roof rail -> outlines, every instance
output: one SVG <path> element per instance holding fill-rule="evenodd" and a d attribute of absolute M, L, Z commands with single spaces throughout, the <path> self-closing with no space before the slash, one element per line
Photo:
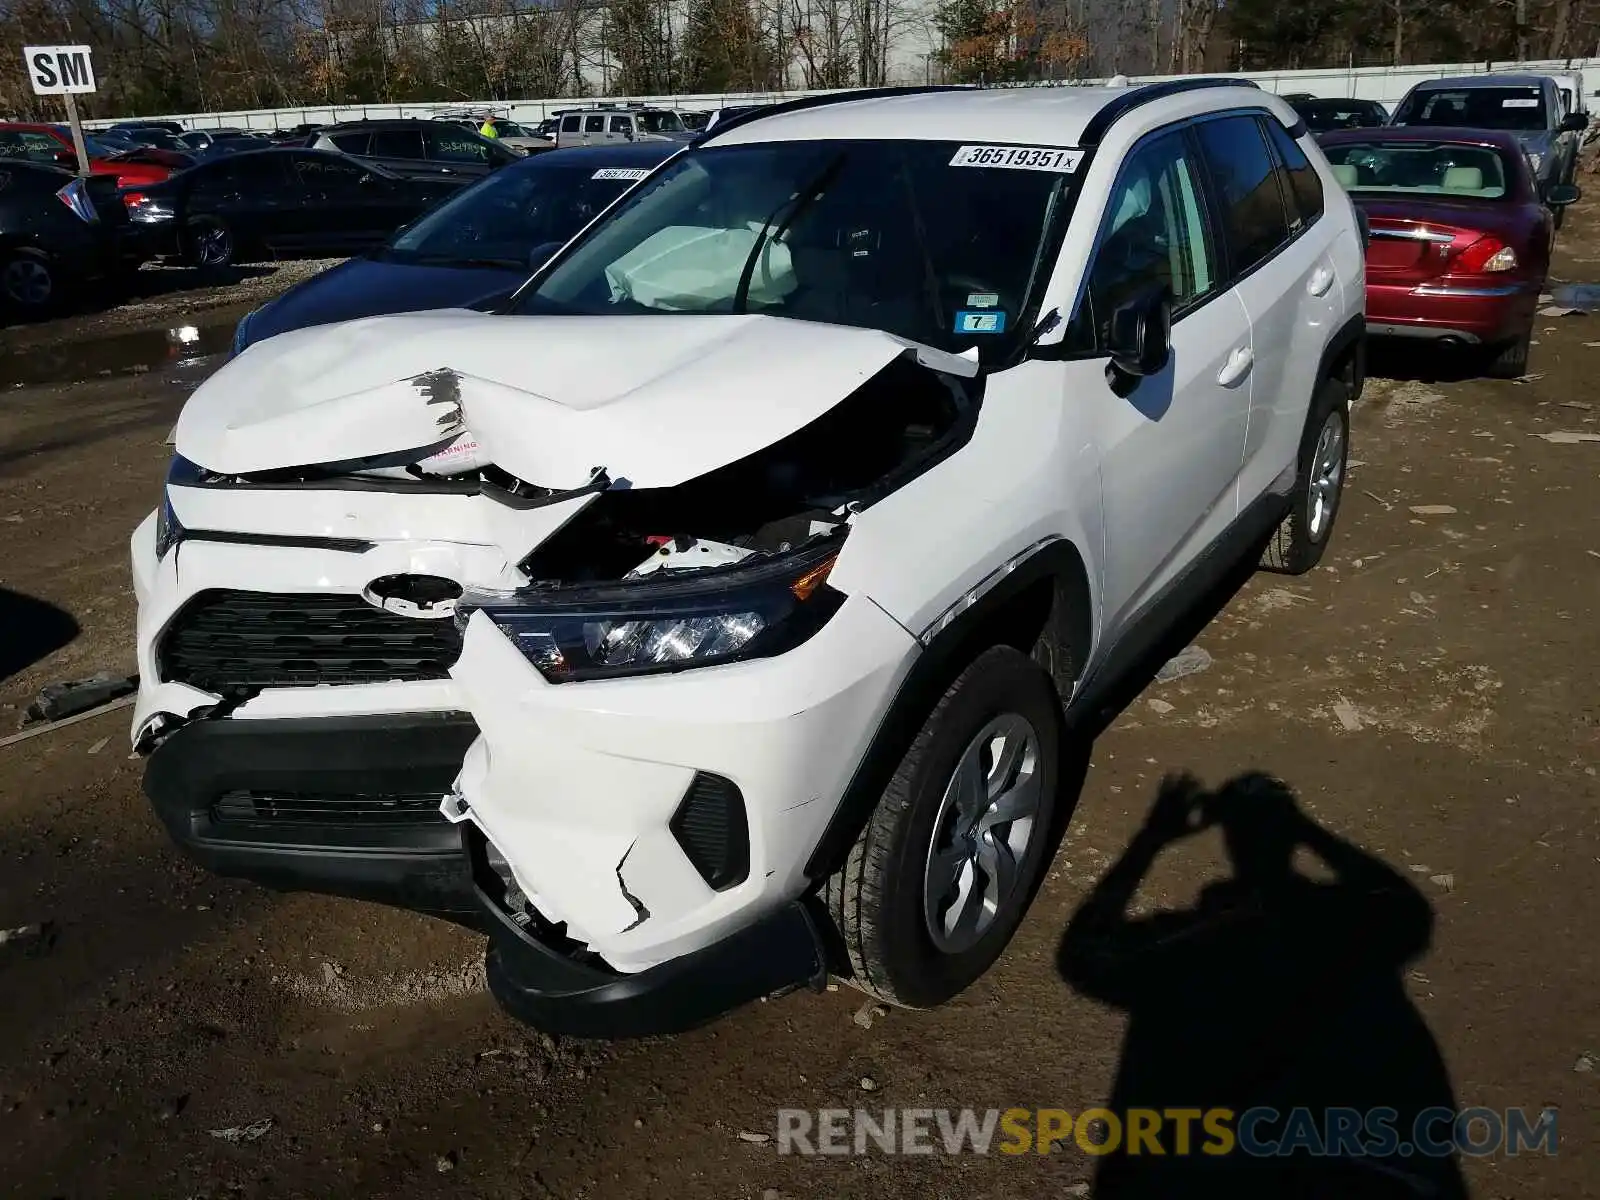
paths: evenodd
<path fill-rule="evenodd" d="M 768 116 L 805 110 L 837 103 L 909 95 L 976 90 L 974 85 L 924 85 L 866 88 L 811 96 L 770 104 L 761 104 L 727 119 L 702 132 L 692 143 L 697 145 L 728 130 Z"/>
<path fill-rule="evenodd" d="M 1142 104 L 1191 91 L 1223 87 L 1239 87 L 1260 90 L 1254 81 L 1243 78 L 1217 77 L 1198 77 L 1173 80 L 1131 88 L 1116 97 L 1099 110 L 1086 124 L 1079 138 L 1079 146 L 1084 147 L 1098 145 L 1111 125 L 1118 119 Z"/>

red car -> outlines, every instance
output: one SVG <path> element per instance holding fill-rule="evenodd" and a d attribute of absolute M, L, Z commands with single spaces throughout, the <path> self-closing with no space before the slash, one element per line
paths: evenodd
<path fill-rule="evenodd" d="M 18 158 L 49 165 L 73 167 L 76 161 L 70 130 L 52 124 L 0 122 L 0 158 Z M 122 154 L 100 145 L 89 135 L 85 139 L 92 174 L 115 176 L 119 188 L 154 184 L 166 180 L 175 168 L 174 162 L 156 160 L 145 154 Z M 182 156 L 172 155 L 172 159 L 181 161 Z"/>
<path fill-rule="evenodd" d="M 1553 234 L 1552 208 L 1576 201 L 1579 189 L 1572 185 L 1552 185 L 1547 196 L 1540 197 L 1527 157 L 1513 134 L 1495 131 L 1425 127 L 1382 127 L 1326 133 L 1318 139 L 1337 176 L 1367 220 L 1371 235 L 1366 252 L 1368 331 L 1371 335 L 1428 339 L 1441 344 L 1480 347 L 1491 356 L 1491 374 L 1514 377 L 1525 372 L 1534 316 L 1548 270 Z"/>

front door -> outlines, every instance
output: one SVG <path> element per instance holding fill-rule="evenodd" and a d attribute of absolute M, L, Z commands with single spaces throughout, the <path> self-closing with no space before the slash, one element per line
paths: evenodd
<path fill-rule="evenodd" d="M 1109 198 L 1083 292 L 1062 348 L 1076 359 L 1067 367 L 1065 405 L 1084 405 L 1085 428 L 1099 449 L 1105 541 L 1102 589 L 1104 629 L 1112 636 L 1234 520 L 1236 483 L 1242 458 L 1255 354 L 1248 317 L 1224 270 L 1193 142 L 1184 131 L 1151 134 L 1130 153 Z M 1105 353 L 1113 314 L 1125 301 L 1163 287 L 1170 289 L 1173 306 L 1170 355 L 1162 371 L 1136 381 L 1115 382 Z"/>

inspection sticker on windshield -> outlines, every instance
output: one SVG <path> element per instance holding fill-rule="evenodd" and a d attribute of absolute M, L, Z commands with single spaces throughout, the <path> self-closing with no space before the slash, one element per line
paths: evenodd
<path fill-rule="evenodd" d="M 1003 332 L 1005 325 L 1005 313 L 1000 310 L 989 309 L 972 311 L 957 311 L 955 322 L 955 334 L 997 334 Z"/>
<path fill-rule="evenodd" d="M 592 180 L 636 181 L 644 179 L 651 171 L 647 168 L 621 168 L 614 167 L 597 169 L 591 177 Z"/>
<path fill-rule="evenodd" d="M 1041 147 L 989 145 L 965 145 L 957 151 L 949 165 L 953 167 L 983 167 L 1033 170 L 1062 173 L 1069 173 L 1076 170 L 1084 155 L 1082 150 Z"/>
<path fill-rule="evenodd" d="M 1540 102 L 1538 97 L 1515 97 L 1503 99 L 1502 108 L 1537 108 Z"/>

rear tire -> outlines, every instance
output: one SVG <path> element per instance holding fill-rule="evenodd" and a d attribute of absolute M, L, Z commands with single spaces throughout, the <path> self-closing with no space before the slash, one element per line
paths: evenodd
<path fill-rule="evenodd" d="M 24 317 L 38 317 L 52 312 L 61 303 L 64 290 L 60 276 L 48 256 L 39 250 L 20 248 L 7 252 L 0 252 L 0 302 Z"/>
<path fill-rule="evenodd" d="M 1021 651 L 1001 645 L 982 652 L 945 691 L 902 759 L 842 869 L 826 883 L 826 903 L 846 948 L 856 987 L 888 1003 L 906 1007 L 933 1007 L 956 995 L 983 974 L 1006 947 L 1027 910 L 1054 852 L 1063 727 L 1062 706 L 1048 674 Z"/>
<path fill-rule="evenodd" d="M 185 257 L 190 264 L 198 269 L 211 271 L 225 269 L 235 261 L 236 247 L 233 233 L 224 221 L 212 217 L 198 217 L 190 220 L 185 226 Z"/>
<path fill-rule="evenodd" d="M 1526 374 L 1530 354 L 1532 326 L 1517 338 L 1491 350 L 1491 356 L 1486 368 L 1487 374 L 1495 379 L 1517 379 Z"/>
<path fill-rule="evenodd" d="M 1296 481 L 1290 508 L 1263 551 L 1261 567 L 1279 573 L 1298 575 L 1311 571 L 1320 561 L 1330 538 L 1342 495 L 1349 446 L 1349 392 L 1346 384 L 1337 378 L 1324 379 L 1314 396 L 1300 447 Z"/>

